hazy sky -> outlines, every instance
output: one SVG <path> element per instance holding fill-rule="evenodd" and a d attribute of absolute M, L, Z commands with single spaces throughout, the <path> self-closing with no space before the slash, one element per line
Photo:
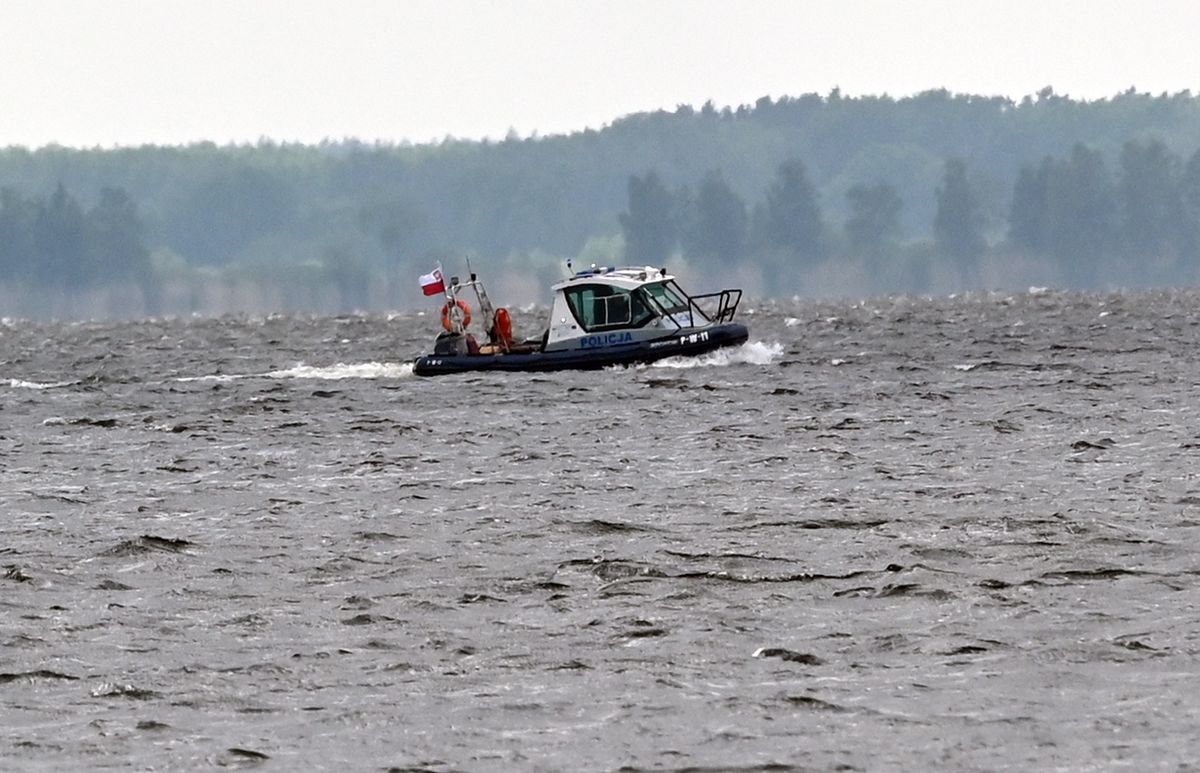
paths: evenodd
<path fill-rule="evenodd" d="M 1107 97 L 1132 86 L 1143 92 L 1200 91 L 1200 0 L 740 0 L 476 0 L 0 0 L 0 146 L 174 144 L 200 140 L 252 142 L 260 138 L 308 142 L 349 137 L 423 142 L 449 136 L 470 138 L 559 133 L 606 124 L 625 114 L 711 100 L 720 107 L 809 92 L 904 96 L 931 88 L 1020 98 L 1050 84 L 1059 93 L 1086 99 Z"/>

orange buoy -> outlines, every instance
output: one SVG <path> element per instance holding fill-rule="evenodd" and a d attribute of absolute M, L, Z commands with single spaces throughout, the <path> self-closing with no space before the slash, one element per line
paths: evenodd
<path fill-rule="evenodd" d="M 471 311 L 469 305 L 464 301 L 459 299 L 453 302 L 448 302 L 441 308 L 441 321 L 445 330 L 449 332 L 455 332 L 454 321 L 453 317 L 455 316 L 453 311 L 456 307 L 461 313 L 461 324 L 464 329 L 471 323 Z"/>
<path fill-rule="evenodd" d="M 502 307 L 495 311 L 494 333 L 497 341 L 506 347 L 512 345 L 512 320 L 509 312 L 506 308 Z"/>

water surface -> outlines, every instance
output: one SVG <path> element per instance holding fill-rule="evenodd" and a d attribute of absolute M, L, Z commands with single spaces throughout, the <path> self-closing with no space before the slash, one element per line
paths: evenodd
<path fill-rule="evenodd" d="M 739 350 L 640 368 L 578 373 L 412 377 L 410 362 L 433 337 L 433 316 L 235 318 L 75 324 L 5 323 L 0 332 L 0 768 L 25 770 L 241 767 L 374 770 L 1186 769 L 1200 746 L 1200 478 L 1196 391 L 1200 376 L 1200 295 L 1192 292 L 1084 295 L 1037 291 L 938 299 L 765 303 L 750 310 L 751 343 Z M 518 334 L 537 331 L 538 312 L 517 315 Z"/>

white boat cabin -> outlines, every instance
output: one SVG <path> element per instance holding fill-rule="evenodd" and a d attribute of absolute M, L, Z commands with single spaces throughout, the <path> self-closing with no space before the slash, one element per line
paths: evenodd
<path fill-rule="evenodd" d="M 545 351 L 620 346 L 660 338 L 665 334 L 685 329 L 705 327 L 713 323 L 663 268 L 595 268 L 581 272 L 552 286 L 553 298 Z"/>

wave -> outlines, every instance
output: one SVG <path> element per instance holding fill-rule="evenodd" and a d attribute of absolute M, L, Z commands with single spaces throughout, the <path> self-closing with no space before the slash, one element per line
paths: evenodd
<path fill-rule="evenodd" d="M 66 381 L 49 383 L 45 383 L 26 381 L 18 379 L 9 379 L 8 384 L 9 388 L 16 389 L 43 390 L 67 387 L 80 383 L 77 381 Z"/>

